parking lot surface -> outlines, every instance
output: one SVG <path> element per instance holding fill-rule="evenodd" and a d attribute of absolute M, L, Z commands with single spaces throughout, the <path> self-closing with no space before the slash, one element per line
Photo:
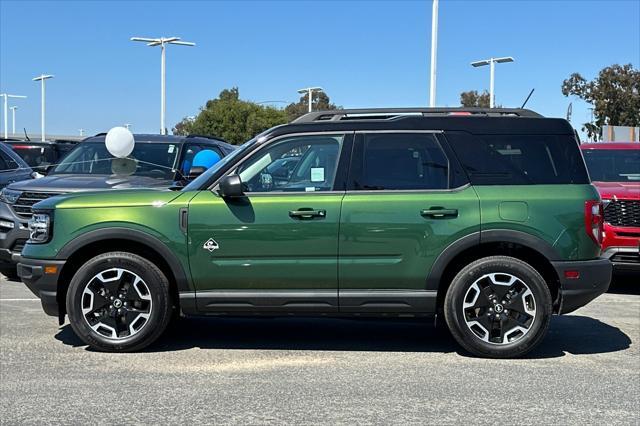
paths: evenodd
<path fill-rule="evenodd" d="M 640 290 L 640 280 L 623 283 L 622 291 L 605 295 L 571 315 L 553 318 L 546 340 L 524 360 L 489 360 L 473 358 L 459 350 L 452 338 L 423 321 L 389 321 L 288 318 L 284 319 L 241 319 L 203 318 L 179 320 L 159 341 L 143 353 L 111 354 L 89 351 L 73 333 L 68 323 L 58 328 L 56 319 L 43 314 L 39 301 L 22 284 L 1 279 L 0 288 L 0 423 L 162 423 L 193 422 L 251 424 L 276 423 L 314 424 L 501 423 L 534 424 L 638 424 L 640 417 Z"/>

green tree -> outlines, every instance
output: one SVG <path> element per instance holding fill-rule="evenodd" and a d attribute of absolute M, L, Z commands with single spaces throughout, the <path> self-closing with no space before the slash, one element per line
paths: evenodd
<path fill-rule="evenodd" d="M 324 91 L 312 91 L 312 105 L 313 111 L 321 111 L 342 109 L 343 108 L 332 103 L 331 102 L 329 97 Z M 292 121 L 308 112 L 308 93 L 301 96 L 298 102 L 289 104 L 285 108 L 289 121 Z"/>
<path fill-rule="evenodd" d="M 594 107 L 593 111 L 594 121 L 583 124 L 582 130 L 587 132 L 590 138 L 600 139 L 603 125 L 630 126 L 640 126 L 640 70 L 636 69 L 630 64 L 622 65 L 615 64 L 601 70 L 595 79 L 588 81 L 578 73 L 574 73 L 567 79 L 563 81 L 562 92 L 564 96 L 575 95 Z"/>
<path fill-rule="evenodd" d="M 232 144 L 240 144 L 250 139 L 257 134 L 271 127 L 287 122 L 287 113 L 283 110 L 268 106 L 259 105 L 253 102 L 240 100 L 238 87 L 220 91 L 218 98 L 207 101 L 196 117 L 187 117 L 173 127 L 173 133 L 181 135 L 195 134 L 220 137 Z"/>
<path fill-rule="evenodd" d="M 462 107 L 477 107 L 490 108 L 490 95 L 486 90 L 481 93 L 475 90 L 470 91 L 465 91 L 460 94 L 460 102 Z"/>

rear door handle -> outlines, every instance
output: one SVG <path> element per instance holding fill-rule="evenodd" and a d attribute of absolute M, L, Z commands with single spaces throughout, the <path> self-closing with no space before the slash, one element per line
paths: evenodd
<path fill-rule="evenodd" d="M 317 210 L 302 208 L 301 209 L 289 211 L 289 215 L 291 218 L 305 220 L 305 219 L 322 218 L 326 218 L 326 210 L 320 209 L 322 210 Z"/>
<path fill-rule="evenodd" d="M 430 208 L 432 209 L 427 209 L 421 210 L 420 214 L 424 217 L 437 218 L 458 217 L 458 210 L 456 209 L 434 208 Z"/>

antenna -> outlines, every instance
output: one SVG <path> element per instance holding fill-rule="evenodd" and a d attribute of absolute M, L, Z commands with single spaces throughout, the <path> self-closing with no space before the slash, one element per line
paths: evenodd
<path fill-rule="evenodd" d="M 529 94 L 520 108 L 523 109 L 527 103 L 533 93 L 535 89 L 536 88 L 532 88 L 532 89 Z"/>

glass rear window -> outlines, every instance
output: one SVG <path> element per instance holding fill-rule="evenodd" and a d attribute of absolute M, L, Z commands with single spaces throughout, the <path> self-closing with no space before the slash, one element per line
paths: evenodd
<path fill-rule="evenodd" d="M 470 178 L 471 183 L 477 185 L 517 185 L 540 184 L 587 184 L 589 180 L 578 144 L 574 136 L 567 135 L 474 135 L 464 132 L 447 132 L 446 137 Z"/>
<path fill-rule="evenodd" d="M 583 153 L 591 179 L 594 181 L 611 182 L 640 182 L 640 149 L 623 149 L 619 150 L 603 149 L 585 149 Z"/>

